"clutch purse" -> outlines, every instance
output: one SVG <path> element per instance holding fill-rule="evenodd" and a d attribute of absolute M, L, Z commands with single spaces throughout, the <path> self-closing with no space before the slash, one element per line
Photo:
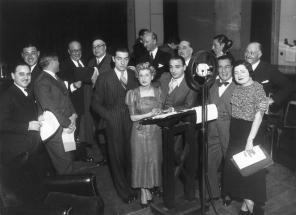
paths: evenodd
<path fill-rule="evenodd" d="M 253 152 L 250 156 L 247 152 L 243 151 L 239 153 L 234 155 L 231 159 L 231 160 L 234 165 L 238 170 L 242 176 L 246 177 L 251 175 L 273 164 L 273 161 L 269 154 L 260 146 L 258 145 L 252 148 L 254 153 Z"/>

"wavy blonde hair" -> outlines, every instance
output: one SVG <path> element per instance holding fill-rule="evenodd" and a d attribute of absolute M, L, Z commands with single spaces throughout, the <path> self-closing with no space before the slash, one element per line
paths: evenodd
<path fill-rule="evenodd" d="M 139 76 L 139 72 L 142 70 L 149 70 L 152 76 L 155 77 L 156 71 L 154 67 L 148 62 L 144 62 L 146 63 L 141 63 L 137 65 L 136 66 L 136 74 L 135 72 L 137 79 Z"/>

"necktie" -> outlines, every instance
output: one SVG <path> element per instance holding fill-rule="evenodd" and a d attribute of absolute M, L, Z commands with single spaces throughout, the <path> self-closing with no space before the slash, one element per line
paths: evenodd
<path fill-rule="evenodd" d="M 123 87 L 126 89 L 127 81 L 127 80 L 124 75 L 124 72 L 121 72 L 120 81 Z"/>
<path fill-rule="evenodd" d="M 219 80 L 218 85 L 220 88 L 222 85 L 226 86 L 230 83 L 226 81 L 225 82 L 221 81 L 220 81 Z"/>
<path fill-rule="evenodd" d="M 170 93 L 174 90 L 178 83 L 176 79 L 171 79 L 170 83 L 169 84 L 169 92 L 167 93 L 172 94 Z"/>
<path fill-rule="evenodd" d="M 27 94 L 26 96 L 29 96 L 29 91 L 26 87 L 24 90 Z"/>
<path fill-rule="evenodd" d="M 83 67 L 79 60 L 77 61 L 78 67 Z"/>
<path fill-rule="evenodd" d="M 101 64 L 100 63 L 100 60 L 98 58 L 97 60 L 97 65 Z"/>
<path fill-rule="evenodd" d="M 150 52 L 150 56 L 149 57 L 150 63 L 152 63 L 154 59 L 153 56 L 152 52 Z"/>

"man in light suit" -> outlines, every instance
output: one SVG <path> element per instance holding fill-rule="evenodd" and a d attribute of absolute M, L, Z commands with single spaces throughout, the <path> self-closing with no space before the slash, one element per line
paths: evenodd
<path fill-rule="evenodd" d="M 107 143 L 108 163 L 114 184 L 118 194 L 124 202 L 130 203 L 135 200 L 135 194 L 131 187 L 130 179 L 131 175 L 130 139 L 132 124 L 129 113 L 128 108 L 125 104 L 125 98 L 127 90 L 132 89 L 138 86 L 134 71 L 128 69 L 127 67 L 129 60 L 129 53 L 127 49 L 117 49 L 113 58 L 115 64 L 115 68 L 100 75 L 97 80 L 93 96 L 92 105 L 93 110 L 100 115 L 100 116 L 106 123 Z"/>
<path fill-rule="evenodd" d="M 224 55 L 218 58 L 218 76 L 215 82 L 209 91 L 209 103 L 217 105 L 218 113 L 218 119 L 214 121 L 208 122 L 208 174 L 212 197 L 215 200 L 219 199 L 221 195 L 219 187 L 220 183 L 218 170 L 221 164 L 222 159 L 226 152 L 228 146 L 229 138 L 229 133 L 231 114 L 231 103 L 230 103 L 235 84 L 232 80 L 233 60 L 231 56 Z"/>
<path fill-rule="evenodd" d="M 57 77 L 56 73 L 59 72 L 59 63 L 57 55 L 53 53 L 49 53 L 44 55 L 40 60 L 40 65 L 43 69 L 43 71 L 37 79 L 34 85 L 34 92 L 37 102 L 39 114 L 46 110 L 47 110 L 53 113 L 59 122 L 60 126 L 54 135 L 47 140 L 45 144 L 50 157 L 55 168 L 58 174 L 69 174 L 74 172 L 81 168 L 82 166 L 87 167 L 93 166 L 77 162 L 73 162 L 72 156 L 70 152 L 65 152 L 63 145 L 62 138 L 62 133 L 64 129 L 68 129 L 68 132 L 74 132 L 76 125 L 76 121 L 77 115 L 71 102 L 67 88 L 63 81 Z"/>
<path fill-rule="evenodd" d="M 186 67 L 184 58 L 180 56 L 175 56 L 170 58 L 169 63 L 170 69 L 170 73 L 163 73 L 159 80 L 160 84 L 163 94 L 164 98 L 164 102 L 163 109 L 179 110 L 191 108 L 197 105 L 197 93 L 188 87 L 185 78 L 185 73 Z M 191 160 L 186 156 L 187 152 L 188 144 L 183 140 L 182 135 L 176 135 L 175 138 L 174 148 L 175 154 L 175 164 L 178 166 L 183 165 L 184 169 L 189 168 L 196 168 L 197 162 L 197 155 L 194 159 L 196 160 Z M 185 198 L 191 199 L 194 195 L 195 190 L 191 189 L 190 184 L 194 184 L 194 179 L 195 175 L 184 174 L 181 172 L 180 178 L 184 183 L 184 190 L 187 195 L 189 195 Z M 191 173 L 195 173 L 195 169 L 194 171 L 190 171 Z M 195 145 L 194 150 L 198 147 Z"/>
<path fill-rule="evenodd" d="M 292 82 L 280 72 L 272 65 L 266 62 L 262 61 L 260 59 L 263 54 L 261 48 L 261 44 L 257 42 L 251 42 L 247 47 L 244 54 L 245 60 L 251 64 L 254 72 L 252 76 L 253 80 L 258 82 L 263 85 L 264 90 L 269 98 L 269 102 L 271 110 L 276 112 L 285 102 L 287 102 L 292 93 L 295 91 L 295 87 L 294 87 Z"/>
<path fill-rule="evenodd" d="M 143 41 L 144 47 L 146 48 L 148 52 L 141 56 L 138 62 L 142 63 L 143 62 L 150 62 L 150 63 L 156 70 L 156 74 L 153 81 L 157 81 L 163 73 L 168 72 L 169 72 L 169 64 L 170 54 L 160 50 L 158 47 L 157 40 L 157 35 L 153 32 L 147 32 L 144 34 Z"/>

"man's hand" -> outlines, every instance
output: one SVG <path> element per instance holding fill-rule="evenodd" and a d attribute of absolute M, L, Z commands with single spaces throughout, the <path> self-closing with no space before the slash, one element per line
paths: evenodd
<path fill-rule="evenodd" d="M 69 126 L 70 129 L 75 129 L 76 128 L 76 124 L 77 114 L 73 113 L 75 114 L 72 114 L 69 118 L 71 122 Z"/>
<path fill-rule="evenodd" d="M 82 82 L 80 81 L 75 82 L 73 83 L 74 87 L 78 89 L 79 88 L 82 86 Z"/>
<path fill-rule="evenodd" d="M 29 130 L 34 131 L 40 131 L 41 123 L 42 122 L 36 121 L 30 121 L 29 123 L 28 130 L 31 131 Z"/>

